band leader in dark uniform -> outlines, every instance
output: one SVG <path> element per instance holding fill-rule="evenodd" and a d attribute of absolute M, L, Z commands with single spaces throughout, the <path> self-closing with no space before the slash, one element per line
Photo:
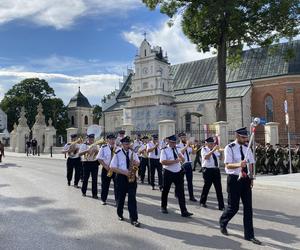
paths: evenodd
<path fill-rule="evenodd" d="M 132 164 L 135 166 L 139 166 L 140 162 L 138 157 L 136 153 L 131 150 L 130 139 L 129 137 L 125 137 L 120 140 L 122 147 L 116 151 L 111 162 L 110 167 L 116 174 L 117 198 L 117 213 L 120 221 L 124 221 L 123 215 L 123 211 L 126 195 L 128 193 L 128 207 L 131 224 L 135 226 L 139 228 L 140 224 L 138 221 L 137 203 L 136 198 L 137 184 L 136 177 L 133 182 L 129 182 L 128 178 L 130 174 L 129 170 Z"/>
<path fill-rule="evenodd" d="M 114 186 L 114 190 L 115 200 L 116 202 L 116 192 L 115 177 L 115 173 L 110 170 L 110 164 L 115 152 L 116 148 L 115 143 L 116 139 L 115 135 L 111 134 L 107 135 L 107 144 L 103 145 L 102 145 L 96 158 L 102 166 L 101 177 L 101 200 L 103 205 L 106 205 L 106 201 L 108 196 L 111 180 L 113 180 Z"/>
<path fill-rule="evenodd" d="M 247 240 L 259 245 L 262 243 L 254 237 L 253 221 L 252 200 L 252 194 L 253 180 L 248 177 L 247 170 L 247 166 L 246 161 L 251 164 L 249 169 L 253 169 L 254 159 L 253 155 L 251 150 L 249 150 L 247 159 L 245 159 L 247 148 L 246 144 L 248 140 L 248 135 L 247 128 L 243 128 L 236 130 L 236 140 L 230 144 L 225 147 L 224 152 L 225 159 L 224 160 L 225 166 L 225 170 L 228 176 L 227 178 L 228 205 L 220 218 L 219 222 L 220 224 L 221 233 L 228 236 L 227 227 L 228 223 L 235 215 L 239 209 L 240 198 L 241 199 L 244 207 L 243 212 L 244 236 L 245 240 Z M 241 178 L 239 178 L 240 174 L 243 174 Z"/>
<path fill-rule="evenodd" d="M 203 175 L 204 183 L 200 200 L 200 206 L 207 207 L 206 203 L 208 194 L 212 184 L 214 185 L 217 197 L 219 210 L 224 210 L 224 202 L 223 198 L 221 180 L 221 176 L 219 166 L 219 160 L 221 155 L 218 150 L 219 150 L 219 146 L 214 144 L 214 140 L 211 136 L 205 140 L 206 146 L 201 148 L 202 167 L 202 171 Z"/>
<path fill-rule="evenodd" d="M 163 167 L 163 186 L 161 200 L 161 212 L 167 214 L 168 212 L 167 207 L 169 190 L 173 182 L 175 184 L 175 188 L 182 216 L 185 217 L 189 217 L 194 214 L 187 211 L 184 192 L 184 173 L 180 163 L 185 161 L 184 156 L 180 153 L 180 149 L 176 147 L 176 136 L 174 135 L 169 137 L 168 136 L 169 141 L 167 147 L 163 148 L 160 157 L 160 161 Z"/>

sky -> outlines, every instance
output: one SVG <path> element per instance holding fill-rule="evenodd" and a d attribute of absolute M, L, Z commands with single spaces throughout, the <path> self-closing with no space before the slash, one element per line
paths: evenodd
<path fill-rule="evenodd" d="M 76 93 L 79 85 L 83 94 L 88 98 L 91 104 L 100 104 L 103 96 L 109 93 L 119 86 L 119 82 L 126 73 L 128 68 L 133 68 L 133 61 L 139 46 L 144 38 L 143 33 L 147 32 L 147 39 L 154 46 L 159 45 L 168 53 L 169 61 L 173 64 L 196 60 L 212 56 L 210 53 L 204 54 L 197 52 L 195 46 L 191 44 L 181 31 L 180 18 L 176 19 L 174 25 L 170 28 L 167 24 L 168 18 L 157 10 L 151 11 L 139 0 L 21 0 L 0 0 L 0 102 L 6 92 L 15 84 L 26 78 L 35 77 L 46 79 L 55 91 L 57 97 L 61 97 L 66 105 Z"/>

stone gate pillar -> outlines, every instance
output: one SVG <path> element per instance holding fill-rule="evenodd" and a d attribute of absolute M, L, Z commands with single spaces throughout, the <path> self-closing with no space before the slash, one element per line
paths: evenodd
<path fill-rule="evenodd" d="M 45 143 L 45 134 L 46 126 L 45 117 L 43 114 L 43 110 L 41 102 L 38 106 L 37 111 L 38 112 L 35 118 L 35 122 L 32 129 L 33 134 L 33 138 L 34 138 L 37 140 L 38 144 L 39 147 L 40 145 L 40 152 L 42 152 L 44 151 Z"/>
<path fill-rule="evenodd" d="M 16 143 L 15 152 L 20 153 L 25 153 L 25 146 L 26 138 L 29 138 L 30 130 L 27 124 L 27 119 L 25 116 L 25 109 L 26 108 L 22 107 L 19 120 L 18 119 L 18 123 L 16 135 Z"/>
<path fill-rule="evenodd" d="M 45 146 L 44 151 L 45 153 L 49 153 L 50 151 L 51 146 L 54 146 L 55 144 L 55 140 L 56 130 L 52 125 L 52 119 L 50 118 L 48 122 L 48 125 L 45 131 Z"/>
<path fill-rule="evenodd" d="M 269 143 L 274 146 L 274 145 L 279 143 L 279 130 L 278 132 L 279 123 L 275 122 L 268 122 L 270 123 L 266 123 L 264 127 L 265 127 L 265 143 Z"/>
<path fill-rule="evenodd" d="M 219 139 L 219 143 L 221 147 L 225 147 L 228 143 L 229 142 L 228 137 L 228 122 L 223 121 L 219 121 L 214 123 L 216 131 L 216 135 L 217 135 Z"/>
<path fill-rule="evenodd" d="M 175 134 L 175 127 L 176 121 L 172 120 L 163 120 L 158 122 L 159 130 L 159 139 L 160 141 L 164 138 Z"/>

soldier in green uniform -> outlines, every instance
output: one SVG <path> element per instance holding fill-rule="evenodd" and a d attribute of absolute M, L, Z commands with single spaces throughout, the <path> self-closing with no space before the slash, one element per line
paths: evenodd
<path fill-rule="evenodd" d="M 277 174 L 275 170 L 276 170 L 275 167 L 275 151 L 272 145 L 270 144 L 268 144 L 266 148 L 266 171 L 267 169 L 266 173 L 270 173 Z"/>
<path fill-rule="evenodd" d="M 300 144 L 296 144 L 296 147 L 294 151 L 294 164 L 295 170 L 296 172 L 300 172 Z"/>
<path fill-rule="evenodd" d="M 283 173 L 284 169 L 284 151 L 280 144 L 276 144 L 275 147 L 276 145 L 275 154 L 275 163 L 276 171 L 279 173 Z"/>
<path fill-rule="evenodd" d="M 265 158 L 264 149 L 262 145 L 261 144 L 257 144 L 255 152 L 256 160 L 255 166 L 256 168 L 256 173 L 262 173 L 263 169 L 265 166 Z"/>

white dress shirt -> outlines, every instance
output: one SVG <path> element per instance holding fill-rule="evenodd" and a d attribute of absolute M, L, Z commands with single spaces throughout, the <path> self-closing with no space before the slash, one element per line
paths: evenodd
<path fill-rule="evenodd" d="M 126 158 L 126 154 L 125 156 L 126 151 L 122 149 L 118 149 L 115 153 L 112 159 L 110 164 L 110 168 L 114 169 L 127 170 L 128 170 L 127 165 Z M 129 149 L 129 159 L 131 160 L 133 154 L 133 160 L 138 161 L 136 162 L 140 163 L 139 159 L 136 153 Z"/>
<path fill-rule="evenodd" d="M 206 155 L 211 151 L 207 146 L 203 147 L 202 146 L 201 153 L 202 163 L 202 167 L 209 168 L 214 168 L 219 166 L 219 161 L 220 153 L 216 151 L 212 153 L 216 156 L 218 162 L 218 166 L 215 166 L 215 162 L 212 154 L 209 159 L 205 159 Z"/>
<path fill-rule="evenodd" d="M 148 157 L 152 159 L 160 159 L 160 153 L 161 151 L 159 146 L 158 145 L 157 150 L 158 154 L 156 156 L 155 154 L 155 150 L 152 150 L 154 151 L 148 153 Z M 154 145 L 153 141 L 151 141 L 147 143 L 147 150 L 152 148 L 155 147 L 155 143 Z"/>
<path fill-rule="evenodd" d="M 84 156 L 82 161 L 96 161 L 96 155 L 90 155 L 88 154 Z M 81 144 L 80 148 L 79 153 L 83 152 L 91 148 L 91 145 L 87 145 L 86 143 L 82 144 Z M 99 146 L 98 145 L 94 145 L 96 146 L 93 146 L 96 152 L 97 149 L 98 150 L 99 150 Z"/>
<path fill-rule="evenodd" d="M 100 148 L 99 152 L 96 157 L 97 160 L 103 160 L 106 165 L 109 166 L 112 159 L 111 154 L 112 156 L 111 147 L 111 146 L 107 144 L 105 145 L 104 145 Z M 113 151 L 115 150 L 113 147 Z"/>
<path fill-rule="evenodd" d="M 234 141 L 234 142 L 227 145 L 224 150 L 224 162 L 225 164 L 234 163 L 238 163 L 242 160 L 241 158 L 240 147 L 241 145 L 236 142 L 238 141 Z M 241 168 L 229 169 L 225 167 L 225 170 L 227 174 L 231 174 L 238 175 L 240 174 Z M 251 148 L 248 153 L 248 157 L 244 160 L 247 160 L 250 164 L 254 164 L 255 162 Z M 246 156 L 247 146 L 243 145 L 242 146 L 242 153 L 243 151 L 245 158 Z"/>
<path fill-rule="evenodd" d="M 139 147 L 139 151 L 144 151 L 142 150 L 147 149 L 147 144 L 142 144 L 140 148 Z M 144 153 L 139 153 L 139 156 L 145 158 L 147 158 L 148 157 L 146 152 Z"/>
<path fill-rule="evenodd" d="M 141 142 L 143 141 L 138 140 L 134 140 L 134 142 L 132 148 L 133 149 L 136 154 L 143 143 Z"/>
<path fill-rule="evenodd" d="M 75 154 L 73 152 L 69 153 L 68 152 L 68 157 L 73 159 L 78 158 L 79 158 L 79 153 L 81 145 L 82 144 L 78 144 L 74 145 L 75 149 L 76 147 Z M 64 146 L 63 151 L 68 151 L 70 149 L 71 145 L 72 144 L 68 143 Z"/>
<path fill-rule="evenodd" d="M 191 157 L 192 151 L 193 151 L 191 147 L 189 146 L 185 152 L 183 153 L 182 153 L 185 159 L 185 163 L 190 162 L 191 164 L 192 160 L 192 155 Z M 181 149 L 180 150 L 186 146 L 181 142 L 182 143 L 177 144 L 177 148 Z"/>
<path fill-rule="evenodd" d="M 169 146 L 163 149 L 162 149 L 160 157 L 160 161 L 162 164 L 162 161 L 167 160 L 175 160 L 174 153 L 173 154 L 173 149 Z M 181 171 L 181 164 L 179 163 L 173 163 L 175 164 L 167 165 L 162 165 L 163 168 L 175 173 Z M 180 150 L 179 148 L 175 148 L 175 153 L 178 157 L 178 159 L 180 155 L 183 156 L 180 152 Z"/>

